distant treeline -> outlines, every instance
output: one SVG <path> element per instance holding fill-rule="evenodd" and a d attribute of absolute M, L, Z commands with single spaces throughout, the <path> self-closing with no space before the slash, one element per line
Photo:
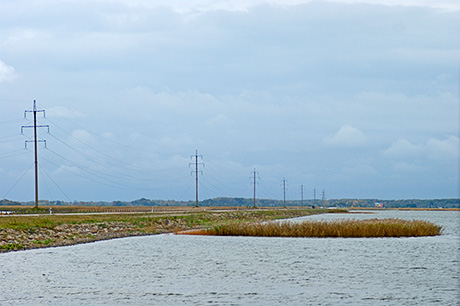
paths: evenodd
<path fill-rule="evenodd" d="M 331 200 L 327 201 L 329 206 L 338 207 L 371 207 L 380 206 L 390 208 L 460 208 L 460 199 L 455 199 L 413 199 L 391 200 L 365 199 L 349 199 Z"/>
<path fill-rule="evenodd" d="M 427 199 L 386 200 L 372 199 L 340 199 L 322 200 L 286 201 L 286 206 L 293 207 L 291 206 L 320 207 L 372 207 L 403 208 L 460 208 L 460 199 L 455 199 Z M 70 206 L 74 205 L 79 206 L 194 206 L 196 202 L 192 201 L 158 200 L 154 200 L 142 198 L 137 200 L 131 201 L 95 202 L 88 202 L 72 201 L 74 202 L 41 200 L 38 205 L 45 206 Z M 220 198 L 207 199 L 199 202 L 199 206 L 238 206 L 249 207 L 253 206 L 253 199 L 247 198 L 240 198 L 218 197 Z M 265 199 L 256 199 L 256 206 L 267 207 L 282 207 L 285 203 L 279 200 Z M 6 206 L 25 205 L 33 206 L 34 202 L 18 202 L 5 199 L 0 201 L 0 205 Z"/>

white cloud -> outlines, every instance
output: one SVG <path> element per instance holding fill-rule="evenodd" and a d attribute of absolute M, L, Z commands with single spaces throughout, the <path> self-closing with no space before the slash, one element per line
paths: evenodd
<path fill-rule="evenodd" d="M 0 59 L 0 83 L 10 81 L 16 78 L 17 76 L 17 75 L 14 68 L 13 67 L 8 65 L 2 61 Z"/>
<path fill-rule="evenodd" d="M 181 152 L 187 147 L 194 144 L 193 140 L 189 135 L 185 134 L 181 135 L 167 136 L 165 136 L 160 139 L 158 143 L 158 148 L 157 150 L 164 153 L 171 152 Z"/>
<path fill-rule="evenodd" d="M 81 147 L 82 143 L 86 145 L 94 145 L 98 142 L 97 141 L 93 135 L 87 131 L 86 130 L 78 129 L 79 130 L 74 130 L 70 135 L 74 138 L 69 140 L 77 147 Z"/>
<path fill-rule="evenodd" d="M 440 0 L 436 1 L 428 0 L 327 0 L 330 2 L 344 3 L 355 4 L 360 3 L 375 4 L 391 6 L 397 6 L 420 7 L 425 7 L 455 11 L 460 10 L 460 5 L 458 1 L 454 0 Z"/>
<path fill-rule="evenodd" d="M 175 0 L 169 1 L 167 5 L 171 7 L 177 12 L 184 13 L 214 10 L 244 11 L 254 6 L 265 4 L 280 6 L 293 6 L 312 2 L 314 0 L 256 0 L 248 1 L 240 0 L 224 1 L 202 0 L 189 1 L 185 0 Z M 435 1 L 429 0 L 327 0 L 324 2 L 329 2 L 355 4 L 360 3 L 385 5 L 390 6 L 405 6 L 426 7 L 450 10 L 460 10 L 460 4 L 455 0 L 439 0 Z M 129 6 L 145 7 L 150 8 L 165 6 L 165 3 L 159 2 L 131 1 L 122 0 L 124 3 Z"/>
<path fill-rule="evenodd" d="M 226 116 L 222 114 L 219 114 L 209 119 L 204 122 L 205 126 L 209 128 L 218 128 L 223 127 L 227 128 L 231 126 L 232 124 L 232 120 L 231 120 Z"/>
<path fill-rule="evenodd" d="M 46 109 L 47 115 L 48 116 L 55 117 L 72 118 L 76 118 L 81 117 L 84 115 L 79 111 L 70 109 L 66 107 L 62 106 L 58 106 L 56 107 L 52 107 L 47 110 Z"/>
<path fill-rule="evenodd" d="M 81 171 L 81 169 L 77 167 L 74 167 L 65 165 L 61 165 L 53 171 L 53 174 L 58 175 L 60 174 L 68 176 L 70 172 L 71 173 L 80 173 Z"/>
<path fill-rule="evenodd" d="M 411 143 L 405 139 L 398 139 L 396 142 L 392 143 L 390 147 L 383 152 L 385 156 L 391 157 L 394 158 L 403 158 L 414 157 L 420 155 L 423 151 L 424 149 L 422 145 L 416 145 Z"/>
<path fill-rule="evenodd" d="M 383 151 L 383 154 L 388 157 L 396 159 L 412 159 L 417 158 L 426 160 L 426 159 L 442 161 L 458 161 L 460 154 L 460 141 L 458 137 L 450 135 L 445 139 L 430 138 L 426 143 L 414 144 L 405 139 L 399 139 L 395 142 L 387 149 Z"/>
<path fill-rule="evenodd" d="M 460 156 L 460 142 L 458 137 L 451 135 L 446 138 L 447 139 L 441 140 L 433 138 L 427 142 L 426 147 L 428 155 L 431 159 L 440 160 L 454 160 L 458 161 Z"/>
<path fill-rule="evenodd" d="M 366 140 L 366 136 L 359 129 L 355 128 L 350 125 L 346 124 L 341 127 L 338 132 L 331 136 L 326 137 L 323 141 L 326 145 L 332 146 L 351 147 L 355 147 L 364 144 Z"/>

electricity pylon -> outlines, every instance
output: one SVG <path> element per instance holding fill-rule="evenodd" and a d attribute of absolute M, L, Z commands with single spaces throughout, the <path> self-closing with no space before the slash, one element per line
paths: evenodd
<path fill-rule="evenodd" d="M 315 208 L 316 206 L 316 188 L 314 188 L 313 193 L 314 199 L 314 203 L 313 201 Z"/>
<path fill-rule="evenodd" d="M 26 110 L 24 113 L 24 118 L 26 118 L 28 112 L 32 112 L 34 117 L 34 122 L 33 126 L 21 126 L 21 134 L 23 134 L 23 129 L 26 128 L 34 128 L 34 140 L 26 140 L 25 142 L 25 146 L 27 150 L 27 143 L 30 142 L 34 142 L 35 160 L 34 162 L 35 166 L 35 204 L 34 208 L 38 208 L 38 150 L 37 143 L 40 142 L 44 142 L 46 148 L 46 140 L 37 140 L 37 128 L 40 127 L 44 127 L 48 128 L 48 134 L 49 132 L 49 125 L 37 125 L 37 113 L 41 112 L 43 113 L 43 117 L 45 117 L 45 110 L 37 110 L 36 106 L 36 102 L 34 99 L 33 110 L 31 111 Z"/>
<path fill-rule="evenodd" d="M 304 187 L 306 187 L 302 184 L 300 185 L 301 201 L 301 207 L 304 207 Z"/>
<path fill-rule="evenodd" d="M 256 208 L 256 185 L 258 185 L 258 181 L 259 177 L 258 176 L 258 171 L 257 173 L 255 168 L 253 172 L 251 172 L 251 178 L 250 176 L 251 182 L 252 185 L 253 183 L 253 208 Z"/>
<path fill-rule="evenodd" d="M 198 190 L 199 183 L 198 182 L 199 173 L 203 174 L 203 172 L 198 170 L 199 166 L 203 166 L 204 168 L 204 163 L 199 163 L 198 160 L 203 158 L 201 157 L 203 156 L 199 155 L 197 149 L 195 155 L 192 155 L 191 157 L 192 159 L 195 158 L 195 162 L 194 163 L 190 163 L 189 166 L 190 168 L 190 165 L 195 165 L 195 170 L 191 172 L 192 174 L 195 173 L 196 177 L 196 198 L 195 207 L 196 207 L 200 206 L 198 205 L 199 201 Z"/>
<path fill-rule="evenodd" d="M 283 194 L 284 198 L 283 196 L 283 207 L 286 208 L 286 180 L 284 177 L 282 181 Z"/>

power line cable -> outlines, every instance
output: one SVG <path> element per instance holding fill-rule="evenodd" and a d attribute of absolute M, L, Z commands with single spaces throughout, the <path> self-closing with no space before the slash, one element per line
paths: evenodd
<path fill-rule="evenodd" d="M 54 154 L 70 163 L 77 168 L 86 172 L 98 178 L 108 182 L 108 183 L 101 182 L 93 178 L 90 178 L 69 170 L 61 166 L 54 163 L 43 157 L 41 157 L 49 163 L 54 165 L 60 169 L 63 169 L 68 171 L 87 180 L 88 180 L 110 187 L 121 188 L 127 190 L 147 190 L 151 192 L 152 188 L 147 188 L 133 187 L 129 185 L 118 182 L 104 177 L 104 174 L 101 174 L 82 165 L 70 160 L 48 148 L 47 150 Z"/>
<path fill-rule="evenodd" d="M 136 181 L 158 182 L 158 179 L 142 178 L 137 175 L 132 175 L 126 172 L 134 170 L 130 169 L 118 167 L 119 163 L 116 165 L 109 163 L 110 167 L 106 164 L 107 160 L 101 160 L 79 149 L 75 148 L 57 137 L 53 134 L 49 135 L 70 149 L 83 156 L 88 160 L 107 169 L 118 173 L 124 177 L 128 177 Z M 76 139 L 81 143 L 91 148 L 97 152 L 102 153 L 101 151 L 96 149 L 89 145 L 79 140 L 71 135 L 72 137 Z M 112 159 L 115 161 L 120 161 L 106 154 L 103 155 Z M 179 173 L 175 173 L 172 179 L 179 177 Z M 170 168 L 163 170 L 156 170 L 159 171 L 173 170 L 175 168 Z M 123 162 L 124 164 L 132 166 L 127 163 Z M 176 168 L 177 171 L 182 169 Z M 154 169 L 149 171 L 155 171 Z"/>
<path fill-rule="evenodd" d="M 209 190 L 214 192 L 215 193 L 219 194 L 223 191 L 222 190 L 211 182 L 206 179 L 203 177 L 201 181 L 204 183 L 206 183 L 206 185 Z M 200 185 L 201 187 L 201 184 Z"/>
<path fill-rule="evenodd" d="M 263 179 L 260 179 L 261 182 L 258 189 L 260 194 L 264 195 L 264 198 L 270 199 L 274 198 L 273 192 L 273 188 L 272 190 L 267 189 L 267 185 L 262 183 Z"/>
<path fill-rule="evenodd" d="M 22 149 L 17 149 L 19 150 L 8 151 L 10 152 L 5 152 L 1 154 L 0 153 L 0 158 L 3 159 L 9 158 L 11 157 L 15 157 L 21 155 L 30 153 L 26 150 Z M 23 152 L 21 153 L 16 153 L 18 152 Z"/>
<path fill-rule="evenodd" d="M 185 194 L 190 192 L 192 189 L 192 188 L 188 183 L 184 189 L 183 187 L 183 191 L 182 193 L 179 197 L 178 200 L 181 200 L 184 196 Z"/>
<path fill-rule="evenodd" d="M 124 177 L 128 177 L 132 178 L 136 180 L 152 181 L 156 181 L 154 180 L 148 179 L 144 179 L 137 177 L 131 175 L 123 171 L 118 170 L 112 167 L 109 167 L 105 164 L 86 153 L 71 146 L 58 138 L 52 134 L 50 134 L 52 137 L 72 150 L 86 158 L 87 160 L 105 168 L 111 171 L 117 172 L 119 174 L 123 175 Z"/>
<path fill-rule="evenodd" d="M 71 133 L 53 121 L 48 118 L 46 118 L 49 122 L 56 126 L 57 128 L 77 141 L 82 144 L 94 151 L 112 160 L 117 164 L 110 163 L 109 161 L 99 159 L 96 157 L 73 147 L 68 144 L 60 139 L 55 135 L 51 135 L 51 136 L 78 153 L 83 155 L 94 162 L 99 163 L 99 165 L 104 166 L 107 164 L 122 170 L 123 171 L 117 171 L 124 176 L 129 176 L 137 180 L 152 181 L 156 181 L 158 180 L 147 179 L 143 179 L 139 178 L 137 173 L 134 175 L 130 175 L 125 172 L 128 171 L 139 171 L 135 169 L 132 169 L 133 165 L 112 156 L 100 150 L 76 137 Z M 151 154 L 151 151 L 144 150 L 128 146 L 126 144 L 110 140 L 100 136 L 93 132 L 70 120 L 66 120 L 66 122 L 69 122 L 102 140 L 108 142 L 134 150 L 139 152 L 143 152 Z M 179 170 L 179 166 L 175 168 L 159 169 L 151 169 L 148 171 L 160 172 L 164 172 L 174 170 L 174 169 Z M 120 168 L 120 164 L 123 164 L 131 168 L 121 167 Z M 171 179 L 179 177 L 177 172 Z M 140 169 L 138 170 L 145 170 L 144 168 Z M 114 170 L 112 167 L 110 170 Z"/>
<path fill-rule="evenodd" d="M 17 141 L 22 141 L 22 139 L 16 139 L 14 140 L 8 140 L 0 141 L 1 144 L 10 143 L 19 142 Z"/>
<path fill-rule="evenodd" d="M 20 135 L 17 134 L 12 134 L 8 135 L 5 135 L 0 137 L 0 139 L 10 138 L 14 138 L 12 137 L 16 138 Z M 18 139 L 20 139 L 19 137 Z"/>
<path fill-rule="evenodd" d="M 72 171 L 67 168 L 60 166 L 43 157 L 40 158 L 55 166 L 74 175 L 75 175 L 89 181 L 112 188 L 112 187 L 121 188 L 118 186 L 114 186 L 100 181 L 96 180 L 93 178 L 87 177 L 82 175 L 77 172 Z"/>
<path fill-rule="evenodd" d="M 128 165 L 130 165 L 129 164 L 119 159 L 113 157 L 100 150 L 97 149 L 93 146 L 89 145 L 86 143 L 82 141 L 64 129 L 60 127 L 55 123 L 52 121 L 48 119 L 49 123 L 50 122 L 59 129 L 74 139 L 80 143 L 104 156 L 117 162 L 118 163 L 122 163 Z"/>
<path fill-rule="evenodd" d="M 209 190 L 208 186 L 204 185 L 200 180 L 199 184 L 201 188 L 199 188 L 203 191 L 201 192 L 205 195 L 201 198 L 209 198 L 207 199 L 211 198 L 211 196 L 212 192 Z"/>
<path fill-rule="evenodd" d="M 106 142 L 114 144 L 133 150 L 146 153 L 151 153 L 150 151 L 143 149 L 137 147 L 129 146 L 125 143 L 120 142 L 102 137 L 96 133 L 92 131 L 86 127 L 84 127 L 73 121 L 69 119 L 66 119 L 66 122 L 74 125 L 79 128 L 84 130 L 90 134 Z"/>
<path fill-rule="evenodd" d="M 8 120 L 0 120 L 0 124 L 10 124 L 17 123 L 23 120 L 21 119 L 12 119 Z"/>
<path fill-rule="evenodd" d="M 95 171 L 88 168 L 79 164 L 68 159 L 56 152 L 50 149 L 48 149 L 48 150 L 57 156 L 67 161 L 76 167 L 89 173 L 101 179 L 111 183 L 118 187 L 126 188 L 126 186 L 121 184 L 117 182 L 107 178 L 100 174 Z M 132 188 L 127 188 L 130 189 Z"/>
<path fill-rule="evenodd" d="M 53 196 L 47 182 L 46 177 L 42 176 L 41 175 L 42 179 L 41 181 L 44 182 L 45 187 L 48 192 L 50 198 L 53 198 Z M 43 169 L 40 164 L 39 167 L 39 169 L 41 174 L 45 173 L 44 172 Z"/>
<path fill-rule="evenodd" d="M 70 203 L 71 201 L 71 200 L 67 195 L 53 179 L 44 168 L 40 166 L 40 168 L 48 177 L 61 192 L 67 199 Z"/>
<path fill-rule="evenodd" d="M 160 180 L 157 178 L 151 178 L 139 177 L 139 175 L 132 175 L 127 172 L 133 170 L 124 168 L 126 169 L 121 168 L 117 169 L 117 167 L 113 165 L 109 166 L 103 162 L 84 152 L 66 143 L 52 134 L 50 134 L 53 138 L 72 150 L 81 155 L 87 160 L 96 164 L 110 171 L 115 172 L 122 176 L 125 179 L 129 179 L 132 181 L 157 182 L 155 183 L 165 182 L 165 180 Z M 171 180 L 175 180 L 182 177 L 182 169 L 176 169 L 176 172 L 172 173 L 168 178 Z M 170 168 L 171 171 L 175 168 Z"/>
<path fill-rule="evenodd" d="M 204 168 L 205 173 L 206 171 L 207 176 L 205 177 L 208 177 L 203 180 L 209 183 L 211 182 L 207 179 L 213 179 L 211 180 L 220 186 L 218 187 L 213 184 L 215 188 L 219 190 L 228 194 L 230 194 L 235 193 L 235 189 L 229 188 L 229 184 L 224 182 L 225 181 L 221 181 L 222 177 L 221 177 L 210 167 Z"/>
<path fill-rule="evenodd" d="M 13 189 L 22 179 L 27 173 L 34 165 L 33 163 L 32 163 L 23 174 L 13 185 L 6 193 L 3 197 L 3 198 L 7 198 L 6 197 Z"/>

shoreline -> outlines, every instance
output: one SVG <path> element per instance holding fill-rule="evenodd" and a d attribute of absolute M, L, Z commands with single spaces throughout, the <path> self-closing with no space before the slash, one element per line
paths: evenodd
<path fill-rule="evenodd" d="M 117 212 L 63 213 L 59 214 L 15 215 L 0 216 L 0 254 L 10 252 L 33 249 L 66 246 L 127 237 L 144 236 L 204 229 L 226 224 L 230 222 L 242 222 L 257 223 L 279 219 L 287 219 L 317 214 L 332 213 L 344 213 L 355 214 L 372 213 L 381 209 L 358 208 L 346 209 L 314 209 L 297 207 L 293 208 L 265 207 L 252 208 L 232 207 L 156 207 L 153 212 L 143 212 L 137 211 Z M 411 210 L 450 211 L 459 209 L 415 209 L 397 208 L 397 210 Z"/>
<path fill-rule="evenodd" d="M 64 214 L 24 216 L 15 215 L 0 217 L 0 254 L 8 252 L 44 248 L 66 246 L 119 238 L 154 235 L 196 229 L 200 229 L 225 223 L 230 221 L 253 222 L 259 222 L 305 216 L 314 214 L 327 213 L 329 210 L 295 209 L 264 208 L 254 209 L 243 208 L 235 209 L 207 208 L 198 209 L 157 211 L 152 213 L 86 214 Z"/>

